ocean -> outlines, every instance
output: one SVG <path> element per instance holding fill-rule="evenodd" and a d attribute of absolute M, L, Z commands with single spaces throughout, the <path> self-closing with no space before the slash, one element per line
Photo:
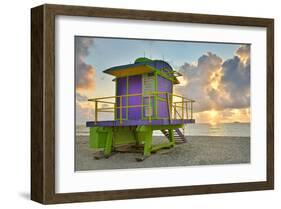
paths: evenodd
<path fill-rule="evenodd" d="M 189 124 L 185 125 L 184 129 L 184 133 L 185 135 L 194 136 L 224 136 L 243 137 L 250 137 L 250 123 L 225 123 L 217 124 L 213 125 L 205 123 L 196 123 L 194 124 Z M 83 125 L 77 125 L 76 128 L 76 135 L 79 136 L 88 136 L 89 134 L 89 128 L 88 128 Z M 157 136 L 160 135 L 164 135 L 159 131 L 154 131 L 153 135 Z"/>
<path fill-rule="evenodd" d="M 225 123 L 217 124 L 213 125 L 205 123 L 203 124 L 204 123 L 200 124 L 189 124 L 186 126 L 184 131 L 186 135 L 197 136 L 225 136 L 244 137 L 250 137 L 250 123 Z"/>

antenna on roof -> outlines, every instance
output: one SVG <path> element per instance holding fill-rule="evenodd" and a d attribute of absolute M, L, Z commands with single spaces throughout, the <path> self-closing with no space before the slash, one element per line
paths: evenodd
<path fill-rule="evenodd" d="M 164 69 L 164 63 L 162 62 L 161 63 L 160 65 L 162 65 L 162 69 Z M 163 61 L 164 61 L 165 58 L 163 54 L 162 55 L 162 61 Z"/>

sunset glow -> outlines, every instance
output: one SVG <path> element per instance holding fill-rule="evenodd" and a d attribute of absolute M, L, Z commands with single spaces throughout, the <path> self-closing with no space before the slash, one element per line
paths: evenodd
<path fill-rule="evenodd" d="M 218 124 L 221 123 L 231 123 L 238 122 L 249 123 L 250 121 L 250 109 L 248 108 L 244 108 L 242 109 L 234 109 L 216 110 L 212 110 L 194 113 L 195 118 L 198 123 L 208 123 L 212 125 Z"/>

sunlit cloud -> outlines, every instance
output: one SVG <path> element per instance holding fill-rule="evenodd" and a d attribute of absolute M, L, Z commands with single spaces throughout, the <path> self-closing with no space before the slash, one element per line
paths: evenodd
<path fill-rule="evenodd" d="M 89 64 L 85 61 L 90 52 L 89 50 L 90 48 L 93 44 L 93 39 L 89 38 L 81 37 L 77 37 L 76 40 L 76 91 L 82 95 L 85 95 L 90 96 L 93 92 L 95 88 L 95 70 L 93 66 Z"/>
<path fill-rule="evenodd" d="M 196 66 L 186 63 L 180 67 L 179 71 L 183 76 L 182 80 L 188 80 L 187 84 L 175 86 L 175 92 L 196 100 L 197 111 L 201 111 L 213 109 L 238 108 L 249 107 L 250 96 L 249 92 L 250 88 L 250 65 L 242 66 L 239 57 L 235 56 L 232 58 L 224 61 L 218 56 L 209 52 L 198 59 L 198 65 Z"/>
<path fill-rule="evenodd" d="M 82 70 L 83 73 L 79 73 L 76 78 L 77 81 L 76 86 L 76 91 L 81 94 L 89 97 L 92 95 L 95 88 L 95 84 L 94 80 L 95 76 L 95 69 L 90 65 L 86 65 L 84 70 L 80 65 L 80 68 L 78 69 Z M 85 65 L 84 62 L 83 64 Z"/>
<path fill-rule="evenodd" d="M 177 78 L 179 82 L 179 84 L 177 85 L 184 86 L 188 85 L 188 77 L 185 77 L 181 76 Z"/>
<path fill-rule="evenodd" d="M 200 121 L 212 123 L 227 122 L 233 121 L 233 119 L 245 121 L 249 121 L 250 115 L 245 109 L 249 109 L 250 105 L 250 45 L 243 45 L 234 52 L 233 57 L 224 61 L 224 60 L 217 55 L 209 52 L 199 57 L 198 61 L 191 64 L 186 63 L 179 68 L 180 73 L 184 76 L 180 81 L 189 81 L 175 87 L 175 92 L 184 96 L 195 100 L 194 110 L 199 113 L 197 115 Z M 228 117 L 230 114 L 232 118 Z M 240 109 L 243 110 L 241 113 Z"/>
<path fill-rule="evenodd" d="M 245 64 L 245 65 L 249 63 L 250 61 L 250 45 L 244 45 L 240 47 L 235 53 L 235 55 L 239 57 L 243 64 Z"/>
<path fill-rule="evenodd" d="M 220 69 L 216 70 L 211 74 L 210 79 L 210 85 L 212 89 L 219 90 L 219 88 L 221 85 L 221 79 L 223 75 L 222 70 L 222 68 L 218 68 Z"/>

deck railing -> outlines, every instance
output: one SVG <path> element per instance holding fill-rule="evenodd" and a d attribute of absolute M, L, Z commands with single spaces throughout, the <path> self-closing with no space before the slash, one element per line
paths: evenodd
<path fill-rule="evenodd" d="M 193 119 L 193 104 L 195 101 L 176 94 L 172 94 L 168 92 L 148 92 L 150 93 L 127 94 L 115 96 L 102 97 L 98 98 L 89 99 L 88 101 L 94 102 L 94 122 L 99 122 L 99 113 L 109 113 L 114 114 L 114 120 L 119 120 L 121 125 L 124 120 L 128 120 L 128 110 L 131 108 L 141 108 L 141 116 L 143 120 L 149 120 L 150 122 L 154 119 L 167 119 L 171 120 L 176 119 L 183 119 L 181 120 L 189 119 Z M 162 118 L 157 115 L 153 115 L 153 113 L 157 113 L 157 102 L 165 102 L 167 106 L 168 113 L 168 117 Z M 135 97 L 140 95 L 142 103 L 138 105 L 128 105 L 129 97 Z M 144 103 L 144 97 L 148 101 Z M 143 115 L 145 111 L 147 116 Z M 124 116 L 123 110 L 126 115 Z"/>

